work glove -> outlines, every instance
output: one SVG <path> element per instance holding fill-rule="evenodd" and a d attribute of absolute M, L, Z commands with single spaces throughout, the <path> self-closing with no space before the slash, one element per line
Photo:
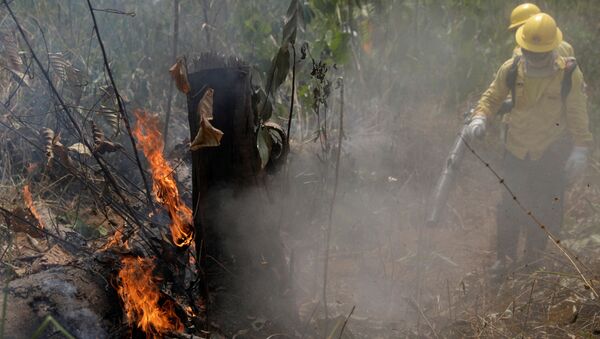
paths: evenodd
<path fill-rule="evenodd" d="M 588 148 L 583 146 L 575 146 L 572 151 L 567 161 L 565 166 L 565 170 L 568 182 L 573 182 L 578 176 L 582 175 L 586 167 L 587 163 L 588 152 Z"/>
<path fill-rule="evenodd" d="M 471 120 L 468 125 L 468 127 L 466 131 L 467 137 L 471 140 L 475 138 L 481 138 L 485 134 L 486 126 L 486 118 L 485 116 L 475 115 Z"/>

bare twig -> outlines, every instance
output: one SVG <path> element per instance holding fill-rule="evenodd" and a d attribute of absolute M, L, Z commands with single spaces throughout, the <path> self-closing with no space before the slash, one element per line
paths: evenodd
<path fill-rule="evenodd" d="M 209 7 L 211 7 L 208 1 L 209 0 L 204 0 L 202 4 L 203 13 L 204 17 L 204 21 L 203 28 L 207 28 L 211 26 L 209 23 L 209 19 L 208 15 Z M 206 38 L 207 47 L 210 49 L 211 47 L 211 36 L 209 30 L 210 29 L 204 29 Z M 178 0 L 176 0 L 177 3 Z"/>
<path fill-rule="evenodd" d="M 136 162 L 146 189 L 146 195 L 148 202 L 148 206 L 153 207 L 153 203 L 150 192 L 150 187 L 144 171 L 138 154 L 135 140 L 133 136 L 129 120 L 122 98 L 119 93 L 109 64 L 107 54 L 100 34 L 95 15 L 94 10 L 91 4 L 91 0 L 87 0 L 88 5 L 93 22 L 95 33 L 102 52 L 104 65 L 114 91 L 121 116 L 124 122 L 133 150 L 132 150 L 135 156 Z"/>
<path fill-rule="evenodd" d="M 303 327 L 303 331 L 302 334 L 301 339 L 304 339 L 305 338 L 308 327 L 313 318 L 320 303 L 318 300 L 309 317 L 306 321 Z"/>
<path fill-rule="evenodd" d="M 291 45 L 293 55 L 292 72 L 292 85 L 290 105 L 288 121 L 287 130 L 287 146 L 286 146 L 289 150 L 289 146 L 291 129 L 293 114 L 295 95 L 296 89 L 295 91 L 296 79 L 296 54 L 295 45 L 293 42 Z"/>
<path fill-rule="evenodd" d="M 137 16 L 136 15 L 135 11 L 128 12 L 120 10 L 109 8 L 102 9 L 98 8 L 95 8 L 92 10 L 100 12 L 104 12 L 112 14 L 123 15 L 133 17 Z"/>
<path fill-rule="evenodd" d="M 428 326 L 431 330 L 435 338 L 438 338 L 438 335 L 433 326 L 433 325 L 428 318 L 424 313 L 421 307 L 417 304 L 415 300 L 411 298 L 410 301 L 409 299 L 411 305 L 417 310 L 423 319 L 424 319 Z"/>
<path fill-rule="evenodd" d="M 525 318 L 523 325 L 523 330 L 527 329 L 526 328 L 529 316 L 530 308 L 532 300 L 533 293 L 536 282 L 535 278 L 532 283 L 532 284 L 529 296 Z"/>
<path fill-rule="evenodd" d="M 173 50 L 172 59 L 175 63 L 177 56 L 178 43 L 179 27 L 179 0 L 174 0 L 173 5 L 173 15 L 174 19 L 173 28 Z M 172 107 L 173 94 L 174 90 L 174 81 L 175 80 L 171 79 L 170 84 L 169 93 L 167 101 L 167 109 L 165 118 L 164 135 L 164 144 L 166 149 L 169 128 L 170 118 Z"/>
<path fill-rule="evenodd" d="M 7 277 L 5 282 L 4 285 L 2 293 L 3 293 L 3 300 L 1 313 L 0 324 L 0 338 L 4 338 L 4 330 L 6 319 L 6 313 L 8 301 L 8 287 L 10 279 Z"/>
<path fill-rule="evenodd" d="M 448 303 L 448 315 L 451 321 L 454 321 L 452 314 L 452 302 L 449 284 L 449 280 L 447 278 L 446 280 L 446 284 Z"/>
<path fill-rule="evenodd" d="M 328 270 L 330 246 L 330 242 L 332 227 L 333 212 L 337 195 L 339 176 L 339 171 L 342 148 L 343 132 L 344 102 L 344 86 L 343 79 L 340 77 L 340 116 L 338 136 L 338 148 L 336 156 L 335 174 L 334 181 L 333 194 L 330 205 L 328 219 L 328 224 L 326 233 L 325 246 L 324 271 L 323 280 L 323 289 L 322 294 L 324 306 L 325 320 L 325 336 L 327 333 L 328 309 L 327 304 L 327 286 Z"/>
<path fill-rule="evenodd" d="M 354 304 L 350 312 L 345 319 L 342 327 L 339 334 L 338 339 L 341 339 L 348 322 L 354 311 L 356 306 Z"/>

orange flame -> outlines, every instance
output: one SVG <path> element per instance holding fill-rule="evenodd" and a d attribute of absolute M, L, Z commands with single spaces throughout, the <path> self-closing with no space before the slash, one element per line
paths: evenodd
<path fill-rule="evenodd" d="M 157 201 L 167 209 L 171 220 L 170 230 L 173 243 L 179 247 L 190 246 L 194 236 L 194 231 L 192 227 L 192 211 L 180 199 L 176 183 L 172 175 L 173 170 L 164 157 L 163 152 L 164 144 L 163 139 L 159 130 L 159 121 L 157 117 L 138 110 L 135 113 L 137 120 L 133 133 L 137 139 L 142 150 L 150 165 L 153 182 L 153 192 Z"/>
<path fill-rule="evenodd" d="M 27 207 L 30 211 L 37 221 L 41 229 L 43 229 L 44 225 L 40 216 L 40 215 L 34 205 L 32 195 L 29 188 L 29 185 L 25 185 L 23 188 L 23 195 L 25 203 Z"/>
<path fill-rule="evenodd" d="M 161 303 L 161 293 L 157 285 L 153 276 L 153 271 L 155 266 L 152 260 L 147 258 L 139 258 L 126 257 L 122 259 L 122 268 L 118 274 L 118 282 L 117 291 L 123 303 L 129 325 L 135 324 L 148 335 L 153 338 L 160 337 L 163 333 L 176 331 L 180 332 L 183 331 L 183 325 L 175 312 L 173 303 L 169 301 Z"/>
<path fill-rule="evenodd" d="M 123 237 L 124 235 L 123 231 L 123 227 L 119 227 L 113 234 L 113 235 L 109 237 L 108 241 L 102 246 L 101 250 L 107 250 L 114 247 L 120 247 L 127 250 L 129 249 L 129 245 L 128 240 L 123 241 Z"/>

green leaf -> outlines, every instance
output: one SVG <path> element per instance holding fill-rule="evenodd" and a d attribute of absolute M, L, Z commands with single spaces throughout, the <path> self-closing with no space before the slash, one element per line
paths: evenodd
<path fill-rule="evenodd" d="M 257 136 L 257 147 L 261 161 L 261 169 L 265 168 L 269 160 L 271 145 L 271 139 L 267 130 L 260 125 Z"/>
<path fill-rule="evenodd" d="M 287 11 L 285 23 L 283 30 L 282 45 L 286 45 L 288 43 L 295 44 L 298 29 L 305 29 L 305 11 L 304 6 L 302 2 L 298 0 L 292 0 L 289 7 Z"/>
<path fill-rule="evenodd" d="M 266 94 L 262 88 L 258 90 L 258 104 L 257 106 L 260 111 L 259 112 L 259 116 L 261 120 L 262 121 L 266 121 L 270 119 L 272 115 L 273 109 L 272 103 L 270 99 Z"/>
<path fill-rule="evenodd" d="M 298 23 L 298 18 L 299 14 L 298 12 L 298 8 L 299 0 L 292 0 L 288 9 L 286 16 L 285 24 L 283 30 L 282 41 L 282 45 L 286 45 L 288 43 L 294 44 L 296 39 Z"/>
<path fill-rule="evenodd" d="M 268 95 L 274 93 L 285 80 L 289 72 L 290 66 L 290 52 L 287 44 L 279 49 L 277 54 L 274 58 L 271 65 L 268 76 L 266 87 Z"/>
<path fill-rule="evenodd" d="M 349 43 L 351 37 L 350 33 L 340 32 L 342 31 L 336 31 L 333 36 L 331 40 L 330 46 L 332 53 L 333 58 L 336 63 L 343 64 L 347 61 L 350 52 Z"/>
<path fill-rule="evenodd" d="M 105 227 L 101 226 L 99 226 L 97 230 L 98 230 L 98 233 L 102 236 L 106 236 L 108 235 L 108 231 Z"/>

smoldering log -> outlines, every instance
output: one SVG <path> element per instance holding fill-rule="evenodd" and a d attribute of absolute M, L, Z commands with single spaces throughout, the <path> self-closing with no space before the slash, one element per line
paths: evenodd
<path fill-rule="evenodd" d="M 114 324 L 120 323 L 121 313 L 117 297 L 113 289 L 101 273 L 82 268 L 74 266 L 59 266 L 14 280 L 9 283 L 5 293 L 0 295 L 0 306 L 6 297 L 7 307 L 6 318 L 4 322 L 4 338 L 31 338 L 47 316 L 51 316 L 72 335 L 78 338 L 106 338 L 113 337 L 115 333 Z M 56 330 L 51 324 L 42 334 L 42 338 L 52 337 Z"/>

